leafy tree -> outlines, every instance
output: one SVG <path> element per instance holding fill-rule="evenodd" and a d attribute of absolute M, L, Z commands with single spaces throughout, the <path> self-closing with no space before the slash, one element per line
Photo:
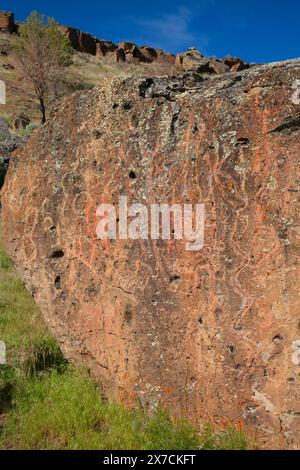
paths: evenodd
<path fill-rule="evenodd" d="M 69 41 L 65 36 L 56 22 L 50 18 L 47 19 L 42 15 L 34 11 L 19 28 L 19 34 L 15 37 L 14 46 L 14 50 L 23 80 L 23 84 L 22 89 L 32 101 L 38 101 L 39 109 L 41 116 L 41 123 L 46 123 L 47 111 L 53 102 L 60 96 L 64 69 L 72 63 L 72 50 L 70 46 Z"/>

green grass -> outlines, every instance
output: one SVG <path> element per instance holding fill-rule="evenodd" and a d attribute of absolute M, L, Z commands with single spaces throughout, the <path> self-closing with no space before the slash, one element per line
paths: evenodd
<path fill-rule="evenodd" d="M 166 410 L 159 410 L 150 417 L 140 409 L 128 410 L 123 405 L 103 399 L 95 383 L 86 370 L 71 365 L 64 359 L 56 342 L 49 333 L 34 301 L 18 278 L 9 259 L 0 246 L 0 339 L 6 343 L 7 351 L 7 366 L 0 366 L 0 435 L 0 449 L 11 449 L 102 450 L 133 450 L 138 449 L 155 450 L 234 449 L 245 449 L 247 446 L 244 434 L 233 427 L 221 432 L 215 433 L 212 427 L 208 425 L 200 435 L 190 424 L 183 420 L 173 421 Z"/>

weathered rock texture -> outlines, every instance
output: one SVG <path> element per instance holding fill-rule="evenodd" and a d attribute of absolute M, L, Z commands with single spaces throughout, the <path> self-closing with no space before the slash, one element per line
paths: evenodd
<path fill-rule="evenodd" d="M 8 33 L 11 34 L 14 32 L 15 28 L 14 18 L 14 14 L 10 12 L 4 12 L 0 11 L 0 32 Z"/>
<path fill-rule="evenodd" d="M 67 98 L 50 122 L 34 134 L 25 147 L 14 154 L 2 195 L 3 228 L 6 247 L 68 357 L 89 367 L 107 394 L 131 403 L 137 401 L 151 409 L 161 403 L 196 422 L 242 422 L 255 436 L 260 446 L 293 448 L 299 447 L 300 431 L 299 367 L 292 361 L 293 342 L 300 339 L 300 300 L 299 296 L 300 252 L 299 202 L 300 198 L 300 128 L 299 107 L 292 102 L 294 80 L 300 78 L 300 60 L 253 68 L 239 73 L 204 80 L 193 74 L 186 74 L 172 78 L 104 80 L 95 90 Z M 204 250 L 197 252 L 185 252 L 185 241 L 99 241 L 96 236 L 96 207 L 103 202 L 118 205 L 119 195 L 127 195 L 130 203 L 204 203 L 206 214 Z"/>
<path fill-rule="evenodd" d="M 114 61 L 121 62 L 136 63 L 134 64 L 145 63 L 150 63 L 154 62 L 170 64 L 175 64 L 175 56 L 172 54 L 159 49 L 156 49 L 145 46 L 139 47 L 135 43 L 122 41 L 118 44 L 115 44 L 111 41 L 99 39 L 88 33 L 84 33 L 77 29 L 70 27 L 61 26 L 62 30 L 69 40 L 72 48 L 80 52 L 86 53 L 101 58 L 107 58 Z"/>
<path fill-rule="evenodd" d="M 228 57 L 224 59 L 218 59 L 214 58 L 206 57 L 200 52 L 196 48 L 192 47 L 186 52 L 181 53 L 176 56 L 175 63 L 183 68 L 184 71 L 193 71 L 198 73 L 207 74 L 214 74 L 221 75 L 225 73 L 232 72 L 236 72 L 244 70 L 250 68 L 250 65 L 238 58 Z"/>

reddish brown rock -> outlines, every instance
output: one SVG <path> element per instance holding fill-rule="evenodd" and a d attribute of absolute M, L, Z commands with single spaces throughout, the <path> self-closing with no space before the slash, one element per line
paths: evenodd
<path fill-rule="evenodd" d="M 33 134 L 25 148 L 13 155 L 1 200 L 5 244 L 28 288 L 34 295 L 67 357 L 90 368 L 107 395 L 119 398 L 130 404 L 137 401 L 148 410 L 161 404 L 189 417 L 195 423 L 240 423 L 254 436 L 261 447 L 280 448 L 299 448 L 300 437 L 299 358 L 296 347 L 300 338 L 300 301 L 299 290 L 300 268 L 300 228 L 299 224 L 300 180 L 299 168 L 300 130 L 299 105 L 295 104 L 293 83 L 300 77 L 300 60 L 256 67 L 234 75 L 228 74 L 205 80 L 191 73 L 170 78 L 140 79 L 105 79 L 96 89 L 67 98 L 51 121 Z M 142 240 L 99 241 L 96 235 L 96 209 L 101 202 L 117 205 L 120 195 L 127 195 L 130 202 L 144 203 L 149 209 L 151 203 L 203 203 L 205 207 L 205 245 L 200 252 L 187 252 L 184 241 Z"/>
<path fill-rule="evenodd" d="M 96 38 L 91 35 L 90 34 L 81 32 L 79 35 L 79 39 L 78 41 L 79 47 L 79 51 L 87 53 L 87 54 L 96 55 Z"/>
<path fill-rule="evenodd" d="M 146 46 L 142 46 L 140 49 L 141 52 L 144 58 L 144 61 L 149 62 L 153 62 L 157 60 L 158 54 L 157 50 L 153 48 Z"/>
<path fill-rule="evenodd" d="M 155 49 L 146 46 L 138 47 L 135 43 L 123 41 L 117 45 L 112 42 L 98 39 L 87 33 L 83 33 L 76 29 L 69 27 L 61 26 L 62 29 L 68 38 L 73 49 L 82 52 L 94 55 L 99 58 L 103 58 L 107 57 L 114 59 L 118 62 L 127 62 L 139 64 L 144 62 L 148 63 L 155 62 L 169 64 L 175 64 L 175 56 L 159 49 Z"/>
<path fill-rule="evenodd" d="M 165 51 L 161 49 L 155 49 L 156 55 L 155 62 L 156 62 L 164 64 L 171 64 L 171 65 L 175 64 L 176 57 L 172 54 Z"/>
<path fill-rule="evenodd" d="M 230 68 L 232 72 L 238 72 L 249 68 L 250 66 L 251 65 L 247 64 L 242 60 L 238 58 L 228 57 L 224 59 L 225 66 L 226 65 Z"/>
<path fill-rule="evenodd" d="M 71 27 L 65 26 L 61 26 L 61 29 L 64 34 L 65 34 L 69 41 L 71 46 L 73 49 L 78 51 L 79 49 L 79 37 L 80 31 L 77 29 Z"/>
<path fill-rule="evenodd" d="M 227 57 L 223 60 L 204 56 L 195 48 L 188 48 L 190 49 L 186 52 L 181 53 L 176 56 L 175 63 L 179 66 L 185 71 L 191 71 L 203 74 L 214 74 L 221 75 L 230 71 L 233 72 L 238 72 L 250 68 L 250 65 L 238 58 Z"/>
<path fill-rule="evenodd" d="M 61 28 L 70 42 L 71 47 L 79 52 L 82 52 L 93 55 L 96 55 L 96 44 L 97 40 L 93 36 L 88 33 L 84 33 L 77 29 L 70 27 L 61 26 Z"/>
<path fill-rule="evenodd" d="M 98 41 L 96 44 L 96 57 L 101 58 L 103 58 L 105 55 L 105 51 L 102 46 L 101 42 Z"/>
<path fill-rule="evenodd" d="M 190 49 L 186 52 L 180 53 L 176 55 L 175 62 L 176 64 L 182 66 L 183 70 L 188 71 L 196 71 L 196 70 L 199 66 L 203 65 L 203 60 L 205 60 L 204 56 L 195 48 L 188 48 Z"/>
<path fill-rule="evenodd" d="M 175 64 L 175 57 L 174 55 L 159 49 L 155 49 L 147 46 L 138 47 L 135 43 L 124 41 L 117 45 L 109 41 L 96 38 L 91 34 L 82 32 L 75 28 L 67 26 L 59 26 L 69 40 L 72 48 L 77 51 L 95 56 L 101 59 L 106 57 L 113 60 L 120 61 L 125 61 L 136 64 L 156 62 L 160 64 Z M 19 25 L 14 23 L 14 17 L 13 13 L 0 12 L 0 32 L 13 34 L 18 32 Z M 121 52 L 117 52 L 118 48 Z"/>
<path fill-rule="evenodd" d="M 134 46 L 129 50 L 125 50 L 126 60 L 127 61 L 133 63 L 137 63 L 144 62 L 145 60 L 145 58 L 138 47 L 136 45 L 132 45 Z"/>
<path fill-rule="evenodd" d="M 116 61 L 119 62 L 125 62 L 126 60 L 126 55 L 124 49 L 120 48 L 119 47 L 116 51 Z"/>
<path fill-rule="evenodd" d="M 123 41 L 119 43 L 118 46 L 119 49 L 123 49 L 126 52 L 131 52 L 135 46 L 135 44 L 131 42 L 129 42 Z"/>
<path fill-rule="evenodd" d="M 96 56 L 100 58 L 103 57 L 111 55 L 115 53 L 117 49 L 117 46 L 110 41 L 98 40 L 97 39 L 96 46 Z"/>
<path fill-rule="evenodd" d="M 14 14 L 10 12 L 4 12 L 0 11 L 0 32 L 8 33 L 11 34 L 14 32 L 15 28 L 14 18 Z"/>
<path fill-rule="evenodd" d="M 226 73 L 227 73 L 231 70 L 230 69 L 223 61 L 215 59 L 211 59 L 209 62 L 209 68 L 212 73 L 220 75 Z"/>
<path fill-rule="evenodd" d="M 248 64 L 246 64 L 242 61 L 239 62 L 235 64 L 231 67 L 230 71 L 234 73 L 237 72 L 244 70 L 249 68 L 251 66 Z"/>
<path fill-rule="evenodd" d="M 133 43 L 129 42 L 122 42 L 118 44 L 118 49 L 116 53 L 116 57 L 117 61 L 126 61 L 131 63 L 150 62 L 156 61 L 157 57 L 157 54 L 154 49 L 148 48 L 146 47 L 140 48 Z"/>

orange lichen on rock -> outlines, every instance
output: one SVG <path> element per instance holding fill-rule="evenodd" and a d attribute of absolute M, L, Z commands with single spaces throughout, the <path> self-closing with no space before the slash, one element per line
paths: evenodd
<path fill-rule="evenodd" d="M 13 155 L 1 198 L 4 239 L 6 247 L 67 357 L 90 368 L 107 395 L 117 397 L 130 404 L 137 401 L 150 410 L 161 404 L 170 407 L 175 414 L 188 416 L 193 422 L 220 422 L 225 419 L 253 433 L 261 447 L 294 448 L 299 446 L 300 430 L 299 367 L 293 360 L 293 343 L 299 339 L 300 305 L 299 286 L 300 242 L 299 211 L 300 177 L 299 173 L 300 135 L 299 107 L 292 102 L 293 82 L 300 77 L 300 60 L 254 67 L 250 69 L 206 79 L 190 73 L 167 78 L 125 78 L 105 79 L 94 90 L 67 97 L 50 121 L 33 135 L 24 148 Z M 96 233 L 98 205 L 105 202 L 118 206 L 119 195 L 127 195 L 129 203 L 203 203 L 205 207 L 205 246 L 198 252 L 186 252 L 184 242 L 179 240 L 98 240 Z"/>

